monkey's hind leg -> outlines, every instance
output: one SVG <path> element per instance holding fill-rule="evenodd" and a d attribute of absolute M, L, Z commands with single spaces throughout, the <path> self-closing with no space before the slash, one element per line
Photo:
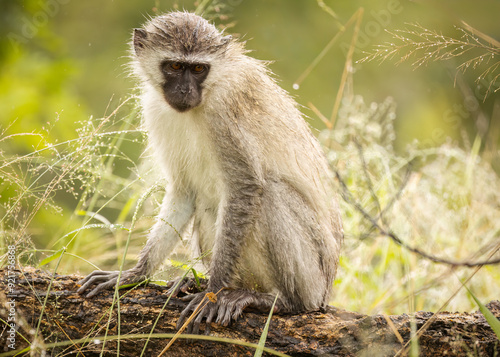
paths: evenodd
<path fill-rule="evenodd" d="M 271 294 L 264 293 L 248 290 L 239 289 L 237 290 L 221 290 L 216 297 L 216 301 L 212 301 L 205 297 L 207 293 L 203 292 L 184 297 L 183 300 L 190 301 L 187 307 L 183 310 L 177 323 L 177 328 L 180 329 L 191 315 L 201 303 L 201 308 L 198 314 L 189 324 L 185 333 L 199 334 L 201 324 L 205 319 L 205 334 L 210 334 L 210 324 L 213 322 L 219 323 L 224 326 L 228 326 L 232 321 L 236 321 L 242 314 L 244 309 L 254 309 L 263 312 L 269 312 L 272 307 L 276 297 Z M 279 296 L 274 307 L 273 313 L 282 312 L 285 310 Z"/>

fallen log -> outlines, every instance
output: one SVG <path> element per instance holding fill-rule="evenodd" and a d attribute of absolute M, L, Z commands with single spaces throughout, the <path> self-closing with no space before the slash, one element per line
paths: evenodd
<path fill-rule="evenodd" d="M 140 356 L 144 348 L 144 356 L 158 356 L 176 332 L 175 325 L 185 303 L 178 299 L 171 299 L 166 307 L 167 296 L 165 287 L 152 284 L 131 289 L 120 290 L 119 313 L 117 304 L 113 304 L 113 314 L 109 313 L 113 301 L 114 291 L 103 292 L 90 299 L 79 296 L 76 292 L 81 275 L 61 276 L 26 267 L 21 270 L 0 269 L 0 315 L 2 326 L 0 336 L 0 356 L 12 355 L 29 346 L 37 355 L 65 356 L 69 355 L 92 356 Z M 500 356 L 500 343 L 481 313 L 423 312 L 391 316 L 376 315 L 368 316 L 331 307 L 324 310 L 294 315 L 273 315 L 266 342 L 266 347 L 291 356 L 407 356 L 413 325 L 417 330 L 426 325 L 414 344 L 421 356 L 463 356 L 469 353 L 475 356 Z M 243 345 L 218 341 L 178 338 L 163 356 L 253 356 L 256 348 Z M 257 344 L 267 320 L 267 315 L 247 311 L 237 322 L 228 327 L 212 324 L 211 337 L 237 340 L 241 343 Z M 492 301 L 487 306 L 496 317 L 500 318 L 500 301 Z M 29 356 L 30 352 L 18 354 Z M 153 332 L 152 326 L 158 320 Z"/>

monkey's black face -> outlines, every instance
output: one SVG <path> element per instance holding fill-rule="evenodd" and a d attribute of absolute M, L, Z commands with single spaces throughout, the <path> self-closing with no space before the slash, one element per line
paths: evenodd
<path fill-rule="evenodd" d="M 161 64 L 161 69 L 165 79 L 163 86 L 163 92 L 165 100 L 178 112 L 185 112 L 199 105 L 202 99 L 202 84 L 208 75 L 210 67 L 206 64 L 177 62 L 173 61 L 166 61 Z"/>

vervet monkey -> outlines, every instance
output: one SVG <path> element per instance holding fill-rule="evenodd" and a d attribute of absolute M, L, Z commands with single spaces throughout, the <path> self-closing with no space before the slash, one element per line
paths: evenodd
<path fill-rule="evenodd" d="M 219 293 L 216 302 L 209 302 L 191 323 L 187 331 L 197 333 L 204 319 L 207 332 L 212 321 L 226 325 L 239 316 L 246 307 L 269 311 L 276 297 L 275 312 L 297 312 L 317 309 L 327 305 L 336 271 L 343 234 L 339 209 L 334 197 L 328 165 L 320 147 L 290 95 L 278 86 L 264 63 L 248 56 L 243 43 L 223 34 L 202 17 L 186 12 L 173 12 L 150 19 L 143 28 L 134 30 L 132 46 L 134 72 L 141 83 L 144 124 L 149 136 L 149 143 L 168 181 L 167 191 L 156 223 L 149 234 L 146 246 L 141 251 L 137 265 L 121 274 L 120 284 L 142 281 L 156 271 L 179 240 L 178 232 L 183 232 L 193 217 L 193 238 L 210 276 L 206 292 L 188 295 L 190 302 L 180 316 L 179 328 L 208 292 Z M 87 296 L 93 296 L 103 289 L 112 288 L 117 283 L 118 271 L 94 271 L 82 281 L 81 293 L 97 283 Z"/>

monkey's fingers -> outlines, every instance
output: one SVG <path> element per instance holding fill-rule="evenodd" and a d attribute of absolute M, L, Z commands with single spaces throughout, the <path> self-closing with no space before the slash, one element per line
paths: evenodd
<path fill-rule="evenodd" d="M 219 312 L 217 320 L 220 321 L 221 326 L 226 326 L 230 325 L 233 320 L 232 316 L 234 315 L 234 310 L 238 309 L 237 305 L 239 305 L 238 302 L 237 303 L 226 305 L 224 310 L 221 313 L 220 309 Z M 242 305 L 241 310 L 246 306 Z"/>
<path fill-rule="evenodd" d="M 91 273 L 84 278 L 77 282 L 78 284 L 82 285 L 92 278 L 98 276 L 106 276 L 110 274 L 111 273 L 118 273 L 115 271 L 108 271 L 96 270 Z"/>
<path fill-rule="evenodd" d="M 238 290 L 236 291 L 229 291 L 219 297 L 219 307 L 216 322 L 224 326 L 230 325 L 232 321 L 236 321 L 238 317 L 242 314 L 244 309 L 250 304 L 254 297 L 253 292 L 248 292 L 244 290 Z"/>
<path fill-rule="evenodd" d="M 236 290 L 234 291 L 228 291 L 219 296 L 219 307 L 216 322 L 224 326 L 227 326 L 238 319 L 246 308 L 252 308 L 262 312 L 268 313 L 272 307 L 274 302 L 274 297 L 268 294 L 264 294 L 252 291 L 242 290 Z M 274 307 L 273 313 L 281 310 L 279 300 Z"/>
<path fill-rule="evenodd" d="M 227 302 L 228 301 L 224 302 L 220 298 L 219 307 L 217 313 L 216 323 L 219 323 L 224 326 L 228 326 L 230 322 L 231 318 L 230 317 L 231 308 Z M 227 314 L 227 319 L 226 317 Z"/>
<path fill-rule="evenodd" d="M 244 308 L 248 307 L 246 305 L 238 304 L 237 305 L 233 310 L 232 315 L 231 317 L 233 321 L 237 321 L 240 316 L 242 316 Z"/>
<path fill-rule="evenodd" d="M 210 333 L 211 328 L 211 324 L 216 314 L 218 309 L 211 309 L 209 314 L 206 320 L 205 335 L 209 335 Z"/>
<path fill-rule="evenodd" d="M 191 301 L 188 305 L 182 312 L 177 323 L 176 328 L 179 330 L 184 324 L 188 317 L 194 310 L 197 304 L 193 304 L 194 300 L 191 300 Z M 182 300 L 186 301 L 184 298 Z"/>
<path fill-rule="evenodd" d="M 202 309 L 202 311 L 200 311 L 196 317 L 189 325 L 186 330 L 188 334 L 199 334 L 200 325 L 202 321 L 205 316 L 205 309 Z"/>
<path fill-rule="evenodd" d="M 76 291 L 80 294 L 82 294 L 92 285 L 99 284 L 85 296 L 90 297 L 96 295 L 100 291 L 110 287 L 113 287 L 116 283 L 118 275 L 118 272 L 99 272 L 104 274 L 92 274 L 83 280 L 84 284 Z"/>
<path fill-rule="evenodd" d="M 98 285 L 93 289 L 85 296 L 88 298 L 90 298 L 96 295 L 100 292 L 104 290 L 108 290 L 113 288 L 116 284 L 116 279 L 115 279 L 102 283 Z"/>
<path fill-rule="evenodd" d="M 197 308 L 203 300 L 206 294 L 203 293 L 198 293 L 196 294 L 188 295 L 182 298 L 183 301 L 189 301 L 189 303 L 184 310 L 183 310 L 177 323 L 177 329 L 179 329 L 183 326 L 185 322 L 189 317 Z M 199 315 L 206 316 L 204 311 L 208 311 L 206 306 L 199 310 Z M 187 330 L 188 332 L 192 330 L 193 320 L 189 325 Z"/>
<path fill-rule="evenodd" d="M 210 331 L 210 325 L 220 306 L 216 303 L 208 303 L 199 313 L 195 319 L 193 320 L 188 328 L 189 332 L 187 333 L 200 334 L 200 326 L 203 320 L 206 319 L 205 326 L 205 334 L 208 335 Z"/>

